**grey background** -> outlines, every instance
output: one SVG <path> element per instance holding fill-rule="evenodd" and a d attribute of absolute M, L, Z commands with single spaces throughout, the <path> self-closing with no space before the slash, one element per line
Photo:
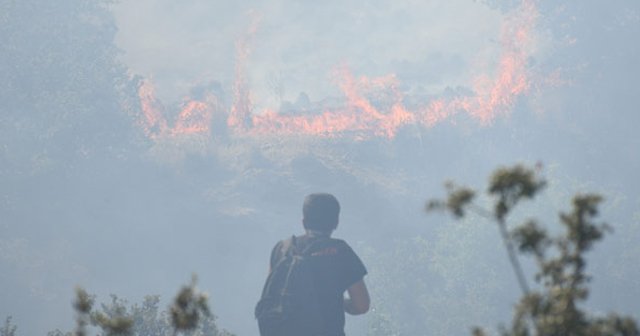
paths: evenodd
<path fill-rule="evenodd" d="M 170 120 L 182 98 L 201 90 L 217 92 L 228 107 L 232 102 L 236 46 L 255 17 L 259 19 L 246 67 L 256 111 L 294 102 L 303 91 L 313 103 L 344 99 L 331 74 L 335 67 L 346 63 L 355 75 L 380 76 L 395 72 L 408 99 L 424 101 L 471 90 L 477 75 L 494 76 L 501 46 L 500 28 L 518 1 L 385 1 L 323 2 L 249 1 L 236 4 L 206 1 L 123 1 L 97 10 L 93 1 L 0 1 L 1 52 L 0 261 L 0 318 L 12 314 L 20 335 L 37 335 L 56 328 L 71 329 L 73 287 L 80 284 L 104 303 L 112 293 L 136 303 L 147 294 L 160 294 L 165 306 L 194 271 L 199 275 L 199 287 L 208 291 L 220 326 L 244 336 L 257 334 L 252 312 L 266 274 L 269 250 L 277 240 L 300 230 L 302 197 L 312 191 L 334 192 L 344 207 L 337 236 L 350 242 L 369 268 L 368 282 L 375 310 L 364 316 L 347 319 L 349 335 L 367 335 L 381 322 L 401 335 L 466 335 L 473 324 L 491 327 L 510 320 L 510 312 L 519 294 L 495 228 L 477 217 L 455 224 L 447 217 L 423 214 L 424 201 L 443 194 L 442 181 L 449 179 L 482 189 L 489 173 L 499 165 L 542 162 L 550 186 L 540 198 L 514 215 L 514 222 L 535 214 L 554 231 L 557 212 L 568 208 L 571 194 L 596 190 L 607 197 L 602 216 L 616 231 L 590 254 L 589 270 L 595 275 L 588 305 L 595 315 L 617 310 L 638 318 L 640 213 L 637 98 L 640 94 L 637 38 L 640 28 L 640 9 L 637 1 L 565 1 L 539 5 L 534 47 L 527 60 L 532 87 L 504 114 L 487 126 L 461 115 L 431 127 L 406 126 L 392 139 L 374 137 L 369 140 L 273 137 L 249 138 L 220 135 L 154 140 L 147 138 L 139 126 L 141 113 L 134 86 L 140 78 L 153 81 Z M 85 17 L 83 10 L 98 15 Z"/>

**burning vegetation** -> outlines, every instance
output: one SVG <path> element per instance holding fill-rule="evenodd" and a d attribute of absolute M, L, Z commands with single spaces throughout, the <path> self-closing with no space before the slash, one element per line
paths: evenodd
<path fill-rule="evenodd" d="M 524 1 L 521 6 L 509 14 L 503 25 L 500 40 L 501 50 L 494 75 L 481 75 L 474 80 L 469 94 L 458 94 L 451 97 L 410 97 L 400 89 L 402 84 L 394 74 L 378 77 L 356 76 L 345 65 L 335 71 L 337 84 L 342 94 L 338 104 L 330 104 L 327 100 L 311 103 L 310 108 L 292 113 L 282 114 L 273 108 L 255 109 L 247 79 L 246 65 L 250 57 L 250 42 L 257 29 L 257 21 L 253 21 L 245 36 L 236 43 L 236 64 L 231 107 L 220 103 L 225 99 L 210 92 L 200 99 L 187 98 L 178 108 L 179 112 L 173 121 L 168 120 L 166 109 L 156 96 L 151 81 L 143 81 L 139 89 L 139 96 L 142 108 L 141 125 L 147 136 L 154 139 L 196 134 L 208 137 L 212 135 L 212 121 L 215 114 L 226 120 L 224 127 L 228 134 L 240 137 L 274 136 L 345 137 L 357 140 L 369 139 L 373 137 L 394 138 L 399 130 L 410 125 L 428 128 L 463 113 L 485 126 L 500 116 L 508 114 L 520 96 L 532 86 L 532 79 L 526 64 L 534 49 L 534 29 L 538 13 L 532 1 Z"/>

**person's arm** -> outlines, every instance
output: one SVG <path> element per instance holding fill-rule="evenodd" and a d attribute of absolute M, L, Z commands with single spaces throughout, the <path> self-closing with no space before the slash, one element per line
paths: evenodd
<path fill-rule="evenodd" d="M 358 315 L 366 313 L 369 309 L 370 305 L 370 299 L 368 291 L 363 279 L 350 286 L 347 290 L 349 297 L 344 299 L 344 311 L 352 315 Z"/>

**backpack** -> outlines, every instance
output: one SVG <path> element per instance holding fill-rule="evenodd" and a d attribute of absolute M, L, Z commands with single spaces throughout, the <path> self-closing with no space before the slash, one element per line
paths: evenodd
<path fill-rule="evenodd" d="M 302 251 L 298 251 L 295 235 L 284 242 L 282 247 L 283 255 L 270 272 L 265 282 L 261 297 L 256 306 L 255 313 L 261 336 L 304 336 L 321 335 L 324 324 L 318 300 L 318 296 L 313 284 L 315 280 L 313 276 L 314 260 L 311 254 L 318 246 L 326 244 L 331 239 L 325 238 L 319 238 L 311 243 Z"/>

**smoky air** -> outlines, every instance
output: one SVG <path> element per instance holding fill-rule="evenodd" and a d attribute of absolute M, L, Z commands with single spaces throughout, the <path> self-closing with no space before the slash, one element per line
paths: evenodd
<path fill-rule="evenodd" d="M 305 195 L 322 191 L 334 194 L 341 204 L 340 219 L 333 237 L 347 241 L 366 267 L 371 306 L 367 314 L 346 317 L 346 335 L 466 335 L 476 326 L 495 333 L 500 324 L 509 325 L 523 293 L 496 222 L 472 210 L 460 218 L 425 212 L 425 204 L 463 186 L 476 190 L 473 206 L 491 211 L 496 197 L 486 193 L 493 172 L 500 167 L 528 167 L 547 183 L 534 199 L 523 201 L 506 219 L 510 230 L 534 217 L 550 236 L 563 234 L 561 212 L 570 213 L 572 195 L 602 194 L 597 220 L 614 228 L 586 254 L 589 296 L 579 307 L 592 316 L 605 316 L 612 311 L 638 321 L 640 239 L 639 123 L 636 100 L 640 96 L 637 36 L 640 32 L 640 5 L 637 1 L 544 3 L 535 1 L 327 2 L 308 3 L 140 0 L 0 1 L 0 303 L 1 335 L 56 335 L 76 329 L 79 316 L 73 306 L 78 286 L 92 296 L 95 310 L 115 313 L 117 306 L 145 311 L 166 334 L 172 333 L 169 315 L 177 293 L 195 277 L 196 294 L 207 293 L 212 335 L 258 335 L 254 310 L 269 271 L 271 250 L 278 241 L 304 233 L 302 208 Z M 539 269 L 534 256 L 519 255 L 522 272 L 533 292 L 545 287 L 534 279 Z M 89 334 L 101 332 L 95 317 L 87 326 Z"/>

